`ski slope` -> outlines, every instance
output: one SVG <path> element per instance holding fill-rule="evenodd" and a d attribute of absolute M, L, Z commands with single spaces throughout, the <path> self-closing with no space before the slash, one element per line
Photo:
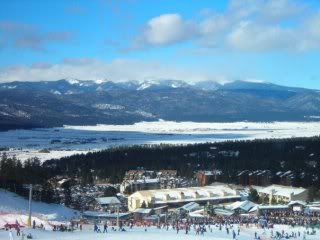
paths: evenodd
<path fill-rule="evenodd" d="M 28 213 L 28 200 L 11 192 L 1 189 L 0 190 L 0 229 L 7 223 L 15 223 L 16 219 L 22 225 L 26 224 Z M 60 222 L 69 220 L 73 217 L 77 216 L 78 212 L 69 208 L 56 204 L 47 204 L 47 203 L 32 201 L 32 208 L 33 216 L 37 223 L 38 224 L 42 223 L 48 226 L 49 222 L 54 221 Z"/>

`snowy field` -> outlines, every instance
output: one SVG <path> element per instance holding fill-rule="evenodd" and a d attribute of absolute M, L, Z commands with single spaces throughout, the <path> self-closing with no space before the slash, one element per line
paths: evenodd
<path fill-rule="evenodd" d="M 26 224 L 28 212 L 28 200 L 11 192 L 0 189 L 0 229 L 7 223 L 15 223 L 16 219 L 22 225 Z M 73 217 L 77 217 L 78 211 L 56 204 L 48 204 L 46 203 L 33 201 L 32 208 L 33 212 L 33 216 L 35 217 L 37 222 L 41 222 L 45 225 L 48 225 L 48 221 L 56 221 L 60 222 L 67 221 Z"/>
<path fill-rule="evenodd" d="M 14 155 L 20 159 L 24 160 L 35 156 L 43 160 L 54 158 L 59 158 L 76 154 L 99 150 L 121 145 L 150 144 L 157 144 L 161 143 L 174 144 L 202 143 L 209 142 L 216 142 L 228 140 L 276 138 L 305 137 L 320 135 L 320 122 L 249 122 L 215 123 L 179 122 L 161 121 L 155 122 L 141 122 L 130 125 L 106 125 L 84 126 L 66 126 L 62 128 L 32 129 L 34 130 L 15 130 L 4 132 L 0 132 L 0 154 L 5 152 L 10 156 Z"/>
<path fill-rule="evenodd" d="M 219 240 L 227 240 L 232 239 L 232 231 L 228 234 L 223 228 L 221 231 L 215 226 L 212 227 L 212 233 L 207 227 L 207 231 L 202 235 L 196 235 L 193 229 L 187 236 L 183 230 L 177 234 L 175 230 L 171 229 L 167 230 L 163 229 L 158 229 L 154 227 L 150 228 L 149 227 L 146 233 L 143 228 L 136 227 L 132 229 L 129 229 L 125 232 L 118 232 L 110 231 L 106 234 L 100 233 L 95 233 L 89 228 L 93 226 L 85 226 L 85 228 L 82 232 L 76 231 L 72 233 L 56 232 L 45 230 L 22 229 L 26 234 L 31 233 L 34 239 L 53 240 L 86 240 L 90 239 L 101 240 L 109 239 L 114 240 L 176 240 L 195 240 L 199 239 L 204 240 L 210 239 Z M 241 228 L 240 235 L 236 237 L 239 240 L 245 240 L 254 239 L 255 231 L 262 240 L 271 239 L 271 230 L 264 230 L 253 227 L 251 228 Z M 297 235 L 300 230 L 300 237 L 289 239 L 303 239 L 303 232 L 307 230 L 303 228 L 293 228 L 286 226 L 277 225 L 273 230 L 274 234 L 277 231 L 281 232 L 283 230 L 287 233 L 291 234 L 294 231 Z M 316 235 L 305 235 L 307 240 L 320 240 L 320 235 L 317 231 Z M 9 239 L 9 233 L 3 230 L 0 230 L 0 239 Z M 16 237 L 13 239 L 22 239 L 17 237 Z M 236 231 L 237 227 L 238 226 L 234 226 Z M 13 231 L 14 235 L 15 231 Z"/>

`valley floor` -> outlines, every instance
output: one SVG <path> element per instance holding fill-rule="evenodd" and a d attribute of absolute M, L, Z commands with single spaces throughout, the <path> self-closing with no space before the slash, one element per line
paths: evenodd
<path fill-rule="evenodd" d="M 11 157 L 14 156 L 23 161 L 29 158 L 36 157 L 43 161 L 50 159 L 56 159 L 76 154 L 83 154 L 108 148 L 118 146 L 127 146 L 149 144 L 186 144 L 216 142 L 231 140 L 275 139 L 299 137 L 310 137 L 320 135 L 320 122 L 237 122 L 223 123 L 209 122 L 211 123 L 160 121 L 154 122 L 140 122 L 129 125 L 105 125 L 101 124 L 93 126 L 66 126 L 62 128 L 49 128 L 9 131 L 0 133 L 0 155 L 4 153 Z"/>

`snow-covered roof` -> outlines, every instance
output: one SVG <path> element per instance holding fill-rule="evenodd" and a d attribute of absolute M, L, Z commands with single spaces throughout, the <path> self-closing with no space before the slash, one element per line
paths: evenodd
<path fill-rule="evenodd" d="M 273 191 L 273 195 L 278 196 L 290 197 L 292 195 L 290 194 L 296 195 L 300 194 L 306 191 L 306 189 L 304 188 L 299 188 L 287 186 L 277 185 L 271 185 L 265 188 L 257 189 L 258 193 L 271 194 Z"/>
<path fill-rule="evenodd" d="M 311 206 L 307 208 L 309 209 L 308 210 L 311 212 L 320 212 L 320 207 Z"/>
<path fill-rule="evenodd" d="M 153 198 L 155 204 L 163 204 L 171 202 L 172 203 L 184 202 L 189 203 L 187 202 L 206 201 L 213 200 L 232 199 L 237 200 L 241 197 L 239 193 L 235 190 L 231 188 L 227 185 L 213 185 L 215 186 L 195 187 L 186 188 L 164 189 L 150 190 L 138 191 L 129 196 L 129 198 L 136 198 L 134 197 L 142 198 L 146 198 L 148 199 Z"/>
<path fill-rule="evenodd" d="M 102 198 L 97 198 L 94 200 L 98 201 L 96 202 L 102 205 L 117 205 L 121 204 L 121 203 L 118 198 L 114 197 L 100 197 Z"/>
<path fill-rule="evenodd" d="M 305 206 L 307 205 L 306 202 L 297 200 L 298 201 L 291 201 L 287 204 L 290 206 L 291 205 L 297 205 L 295 204 Z"/>
<path fill-rule="evenodd" d="M 89 217 L 106 218 L 116 218 L 118 215 L 117 213 L 108 213 L 104 212 L 90 211 L 86 211 L 81 214 L 85 217 Z M 119 213 L 119 215 L 120 218 L 126 216 L 130 215 L 130 213 Z"/>
<path fill-rule="evenodd" d="M 256 206 L 252 208 L 249 212 L 253 212 L 259 210 L 257 209 L 262 210 L 266 210 L 281 209 L 287 209 L 290 207 L 287 205 L 256 205 Z"/>
<path fill-rule="evenodd" d="M 168 207 L 169 206 L 161 206 L 159 207 L 153 208 L 153 210 L 156 210 L 154 211 L 164 209 Z"/>
<path fill-rule="evenodd" d="M 231 210 L 241 209 L 245 211 L 249 211 L 252 208 L 256 206 L 256 204 L 250 201 L 246 200 L 247 201 L 238 201 L 233 203 L 228 206 Z"/>
<path fill-rule="evenodd" d="M 134 213 L 149 214 L 151 213 L 152 209 L 142 208 L 138 208 L 133 211 Z"/>
<path fill-rule="evenodd" d="M 189 213 L 189 217 L 196 218 L 205 218 L 204 214 L 204 210 L 202 208 L 201 210 L 197 210 Z"/>
<path fill-rule="evenodd" d="M 214 209 L 214 213 L 218 215 L 226 216 L 230 216 L 234 214 L 234 211 L 226 209 L 219 208 L 215 208 L 217 209 Z"/>
<path fill-rule="evenodd" d="M 62 185 L 64 183 L 68 181 L 70 179 L 64 178 L 66 179 L 63 179 L 59 181 L 58 180 L 58 184 Z"/>
<path fill-rule="evenodd" d="M 159 178 L 147 178 L 143 179 L 131 180 L 126 181 L 127 184 L 149 184 L 156 183 L 160 182 Z"/>
<path fill-rule="evenodd" d="M 195 209 L 199 208 L 200 205 L 194 202 L 189 202 L 191 203 L 188 203 L 178 209 L 182 209 L 187 211 L 191 211 Z"/>

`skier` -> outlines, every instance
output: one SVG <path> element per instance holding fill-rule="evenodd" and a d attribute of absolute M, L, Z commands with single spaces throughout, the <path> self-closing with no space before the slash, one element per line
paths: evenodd
<path fill-rule="evenodd" d="M 98 227 L 96 223 L 94 225 L 94 232 L 98 232 Z"/>
<path fill-rule="evenodd" d="M 16 235 L 19 236 L 20 236 L 20 227 L 18 225 L 16 228 Z"/>
<path fill-rule="evenodd" d="M 104 225 L 104 228 L 103 233 L 107 233 L 107 229 L 108 227 L 106 222 Z"/>

